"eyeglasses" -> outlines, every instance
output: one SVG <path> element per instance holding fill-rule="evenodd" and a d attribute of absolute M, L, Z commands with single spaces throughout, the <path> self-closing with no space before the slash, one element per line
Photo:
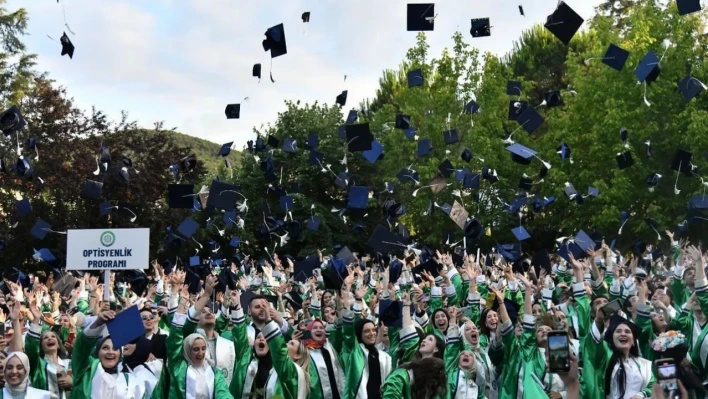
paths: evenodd
<path fill-rule="evenodd" d="M 154 320 L 156 316 L 153 314 L 149 314 L 151 315 L 141 315 L 141 319 L 144 321 L 150 320 Z"/>

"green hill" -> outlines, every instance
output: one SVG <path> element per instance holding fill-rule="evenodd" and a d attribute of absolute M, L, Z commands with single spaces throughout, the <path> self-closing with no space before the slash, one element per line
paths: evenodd
<path fill-rule="evenodd" d="M 171 135 L 177 145 L 191 148 L 199 160 L 203 162 L 208 171 L 212 173 L 216 172 L 219 166 L 224 164 L 222 159 L 216 155 L 221 147 L 221 145 L 204 139 L 177 132 L 169 131 L 164 132 Z M 232 150 L 231 153 L 228 157 L 234 167 L 240 163 L 241 159 L 241 152 L 239 151 Z"/>

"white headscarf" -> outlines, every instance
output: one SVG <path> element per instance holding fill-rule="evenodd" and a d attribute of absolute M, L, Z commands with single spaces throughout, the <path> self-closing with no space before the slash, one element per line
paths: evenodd
<path fill-rule="evenodd" d="M 205 341 L 206 345 L 206 338 L 202 335 L 198 333 L 193 333 L 186 337 L 183 342 L 183 356 L 187 361 L 189 365 L 196 368 L 197 367 L 191 357 L 191 348 L 194 343 L 197 339 L 201 339 Z M 205 360 L 209 366 L 211 362 L 211 359 L 207 350 Z"/>
<path fill-rule="evenodd" d="M 4 365 L 4 370 L 7 370 L 7 366 L 9 362 L 13 357 L 17 357 L 21 361 L 26 372 L 23 380 L 20 384 L 13 386 L 8 383 L 6 378 L 6 385 L 10 391 L 14 395 L 18 395 L 26 393 L 28 385 L 28 381 L 30 373 L 30 366 L 28 357 L 22 352 L 11 352 L 5 360 Z"/>

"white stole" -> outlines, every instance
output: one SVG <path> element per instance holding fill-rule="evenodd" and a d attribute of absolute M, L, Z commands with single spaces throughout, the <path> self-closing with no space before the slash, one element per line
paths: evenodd
<path fill-rule="evenodd" d="M 462 370 L 458 370 L 457 387 L 456 392 L 455 399 L 477 399 L 479 395 L 479 387 L 474 379 L 467 379 L 466 374 Z M 479 366 L 477 369 L 479 373 Z"/>
<path fill-rule="evenodd" d="M 336 352 L 329 342 L 327 341 L 322 349 L 310 349 L 309 351 L 311 359 L 314 363 L 319 377 L 320 384 L 323 395 L 323 399 L 331 399 L 333 390 L 330 384 L 326 363 L 322 354 L 323 349 L 329 352 L 332 362 L 332 366 L 334 370 L 335 380 L 337 386 L 336 389 L 340 392 L 344 390 L 344 382 L 345 380 L 342 368 L 336 355 Z M 319 389 L 320 387 L 315 387 L 315 389 Z"/>
<path fill-rule="evenodd" d="M 28 386 L 25 395 L 25 399 L 50 399 L 51 397 L 49 391 L 42 390 L 34 388 Z M 7 386 L 2 389 L 2 398 L 11 398 L 12 394 Z"/>
<path fill-rule="evenodd" d="M 124 373 L 118 373 L 114 376 L 108 376 L 115 378 L 114 398 L 102 398 L 102 392 L 101 392 L 104 381 L 104 374 L 106 374 L 101 365 L 99 364 L 92 379 L 91 388 L 91 398 L 114 399 L 138 399 L 142 398 L 143 394 L 141 387 L 137 385 L 135 380 L 128 377 L 128 381 L 126 381 L 126 377 Z"/>
<path fill-rule="evenodd" d="M 218 336 L 216 339 L 216 366 L 224 375 L 227 385 L 230 385 L 233 375 L 235 359 L 236 357 L 234 345 L 232 341 Z"/>
<path fill-rule="evenodd" d="M 45 372 L 47 384 L 47 389 L 50 394 L 51 399 L 64 399 L 66 396 L 65 392 L 59 389 L 57 373 L 58 371 L 56 366 L 49 358 L 45 357 L 45 363 L 46 365 Z M 65 359 L 59 359 L 64 372 L 65 374 L 70 368 L 70 361 Z"/>
<path fill-rule="evenodd" d="M 192 399 L 196 398 L 197 390 L 197 378 L 200 378 L 197 373 L 191 365 L 187 367 L 185 388 L 186 394 L 186 399 Z M 209 398 L 213 399 L 214 397 L 215 376 L 211 366 L 205 365 L 206 373 L 206 383 L 208 390 Z"/>
<path fill-rule="evenodd" d="M 356 394 L 356 399 L 366 399 L 367 397 L 366 387 L 369 378 L 368 361 L 368 356 L 369 352 L 363 344 L 359 343 L 359 345 L 363 353 L 364 361 L 364 366 L 362 370 L 362 375 Z M 383 384 L 391 371 L 391 357 L 387 354 L 379 351 L 379 359 L 381 375 L 381 381 Z"/>
<path fill-rule="evenodd" d="M 251 390 L 255 376 L 257 372 L 258 364 L 258 360 L 254 357 L 250 362 L 247 368 L 246 376 L 244 382 L 242 393 L 242 399 L 246 399 L 250 398 Z"/>

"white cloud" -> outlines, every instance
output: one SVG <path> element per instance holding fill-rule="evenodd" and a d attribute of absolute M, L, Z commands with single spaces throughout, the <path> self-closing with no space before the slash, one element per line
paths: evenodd
<path fill-rule="evenodd" d="M 7 8 L 26 7 L 31 15 L 29 50 L 40 55 L 38 69 L 50 71 L 52 78 L 65 85 L 82 106 L 93 104 L 117 118 L 123 108 L 147 127 L 155 120 L 164 120 L 168 127 L 177 126 L 180 131 L 217 142 L 235 141 L 239 146 L 252 137 L 251 127 L 274 121 L 285 99 L 334 103 L 335 96 L 346 88 L 349 92 L 347 107 L 356 106 L 362 99 L 373 96 L 383 69 L 397 67 L 415 41 L 415 32 L 406 32 L 406 0 L 325 0 L 314 2 L 299 0 L 263 0 L 256 2 L 240 2 L 229 0 L 152 0 L 65 0 L 68 21 L 76 35 L 71 37 L 77 48 L 74 60 L 59 56 L 59 44 L 46 39 L 47 32 L 57 40 L 63 29 L 61 6 L 53 2 L 10 0 Z M 447 0 L 436 4 L 436 30 L 429 35 L 430 57 L 438 57 L 444 47 L 451 45 L 453 32 L 460 29 L 471 44 L 500 55 L 506 53 L 523 30 L 543 20 L 555 8 L 556 0 L 523 0 L 526 18 L 518 14 L 518 4 L 507 2 L 470 2 L 463 0 Z M 261 45 L 266 29 L 281 22 L 285 24 L 288 54 L 273 60 L 274 85 L 269 79 L 270 58 Z M 470 18 L 491 17 L 492 37 L 472 40 L 468 33 Z M 588 20 L 598 0 L 567 0 L 568 4 Z M 242 102 L 241 120 L 225 120 L 225 104 Z M 263 64 L 263 80 L 259 83 L 251 74 L 252 65 L 258 62 Z M 303 11 L 312 11 L 311 23 L 304 25 L 299 17 Z"/>

